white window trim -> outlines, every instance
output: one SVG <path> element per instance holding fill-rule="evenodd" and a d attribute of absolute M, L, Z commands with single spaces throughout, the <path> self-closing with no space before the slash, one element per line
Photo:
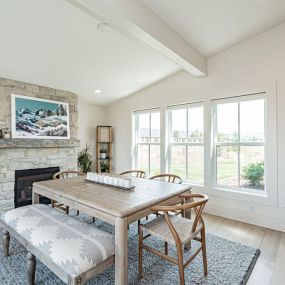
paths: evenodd
<path fill-rule="evenodd" d="M 150 156 L 150 146 L 153 145 L 159 145 L 161 151 L 161 145 L 162 141 L 161 136 L 162 131 L 161 130 L 161 125 L 160 128 L 160 142 L 155 142 L 137 143 L 138 139 L 138 122 L 139 124 L 138 116 L 141 114 L 160 113 L 160 125 L 161 123 L 161 112 L 160 108 L 149 108 L 151 109 L 146 109 L 142 110 L 132 111 L 132 168 L 134 169 L 138 169 L 138 146 L 141 145 L 145 145 L 149 146 L 148 155 L 148 169 L 150 172 L 150 161 L 151 163 Z M 151 115 L 149 124 L 150 130 L 151 132 Z M 160 169 L 162 165 L 162 160 L 160 158 Z M 149 172 L 145 174 L 149 175 Z"/>
<path fill-rule="evenodd" d="M 221 184 L 217 184 L 217 155 L 216 151 L 218 146 L 235 146 L 239 149 L 238 154 L 238 182 L 240 185 L 240 146 L 263 146 L 265 151 L 266 149 L 267 127 L 267 99 L 265 94 L 256 94 L 258 95 L 238 96 L 240 97 L 231 98 L 216 100 L 213 103 L 214 115 L 213 119 L 214 129 L 214 133 L 213 137 L 214 141 L 213 146 L 213 152 L 215 161 L 214 166 L 214 171 L 215 177 L 214 179 L 215 183 L 214 187 L 216 188 L 223 189 L 228 190 L 226 189 L 236 190 L 242 192 L 247 192 L 252 193 L 259 194 L 263 196 L 266 195 L 266 180 L 264 186 L 265 189 L 261 191 L 257 190 L 240 187 L 234 187 Z M 238 104 L 238 128 L 239 142 L 227 142 L 225 143 L 217 141 L 217 116 L 216 118 L 217 110 L 217 105 L 224 104 L 233 103 L 237 103 L 256 100 L 264 100 L 264 142 L 240 142 L 240 104 Z M 266 155 L 264 152 L 265 174 L 265 179 L 267 170 L 266 163 Z"/>
<path fill-rule="evenodd" d="M 189 102 L 182 104 L 155 108 L 151 108 L 140 111 L 148 112 L 152 110 L 160 110 L 161 134 L 160 138 L 161 154 L 161 173 L 165 173 L 169 168 L 169 150 L 168 146 L 169 132 L 169 121 L 167 109 L 171 108 L 184 108 L 188 104 L 202 104 L 204 108 L 204 186 L 191 184 L 193 191 L 204 193 L 214 197 L 240 201 L 247 203 L 276 207 L 278 195 L 277 186 L 277 175 L 278 171 L 277 162 L 278 153 L 277 142 L 277 92 L 275 84 L 261 84 L 262 93 L 259 89 L 255 94 L 263 94 L 266 98 L 266 130 L 265 141 L 266 145 L 265 149 L 266 169 L 265 173 L 266 193 L 262 191 L 257 193 L 251 190 L 250 192 L 233 189 L 224 188 L 215 186 L 215 173 L 213 170 L 215 163 L 215 159 L 213 154 L 214 146 L 214 121 L 213 100 L 206 100 L 198 102 Z M 135 169 L 135 123 L 132 116 L 132 166 Z M 237 96 L 233 96 L 224 100 L 235 100 Z M 248 95 L 250 101 L 253 95 Z M 132 111 L 131 116 L 136 112 Z"/>
<path fill-rule="evenodd" d="M 186 109 L 190 108 L 201 107 L 203 108 L 203 117 L 205 112 L 204 109 L 204 101 L 199 101 L 201 102 L 196 102 L 190 103 L 192 102 L 177 105 L 167 106 L 165 110 L 167 123 L 167 127 L 166 148 L 166 159 L 167 163 L 166 168 L 170 173 L 171 171 L 171 148 L 173 145 L 184 146 L 186 147 L 186 155 L 188 152 L 188 147 L 195 146 L 204 146 L 203 153 L 204 151 L 204 175 L 203 184 L 199 184 L 191 183 L 188 180 L 184 181 L 185 184 L 188 184 L 194 186 L 200 187 L 204 187 L 205 183 L 205 124 L 204 122 L 203 131 L 203 143 L 194 143 L 190 142 L 176 143 L 171 142 L 172 119 L 172 113 L 169 111 Z M 188 172 L 188 156 L 187 154 L 185 159 L 186 167 L 186 175 Z M 187 134 L 188 132 L 188 110 L 186 119 L 187 123 Z"/>
<path fill-rule="evenodd" d="M 276 112 L 277 108 L 276 103 L 276 91 L 270 89 L 265 92 L 261 92 L 255 95 L 242 96 L 243 98 L 241 101 L 251 100 L 265 98 L 265 135 L 264 142 L 265 168 L 265 191 L 255 191 L 251 189 L 238 188 L 216 185 L 216 164 L 214 136 L 215 132 L 215 120 L 216 122 L 214 107 L 215 103 L 226 102 L 224 103 L 237 102 L 237 97 L 207 101 L 208 111 L 211 110 L 210 112 L 212 119 L 207 121 L 207 125 L 205 129 L 205 134 L 207 130 L 211 130 L 210 137 L 205 139 L 205 145 L 207 145 L 207 150 L 205 150 L 205 155 L 210 158 L 210 163 L 205 171 L 206 180 L 205 189 L 209 194 L 224 198 L 234 199 L 259 204 L 271 206 L 277 206 L 277 129 Z M 257 144 L 259 143 L 252 143 L 252 145 Z"/>

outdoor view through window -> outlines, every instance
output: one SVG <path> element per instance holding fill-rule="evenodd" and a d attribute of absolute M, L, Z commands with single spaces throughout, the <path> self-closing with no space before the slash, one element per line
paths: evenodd
<path fill-rule="evenodd" d="M 250 100 L 216 104 L 215 108 L 216 114 L 215 141 L 216 167 L 216 185 L 262 190 L 264 189 L 264 154 L 265 106 L 265 99 L 259 99 L 257 100 Z"/>
<path fill-rule="evenodd" d="M 215 186 L 232 189 L 255 190 L 259 191 L 265 189 L 265 98 L 260 96 L 243 96 L 229 99 L 214 100 L 213 107 L 212 121 L 214 126 L 213 155 L 213 162 L 210 177 L 206 177 L 207 181 L 215 181 Z M 166 128 L 168 135 L 165 145 L 166 158 L 161 160 L 165 164 L 165 171 L 179 176 L 186 182 L 198 185 L 204 185 L 204 108 L 203 103 L 194 103 L 165 108 L 167 121 Z M 135 134 L 135 166 L 150 175 L 160 174 L 161 166 L 160 110 L 154 110 L 134 112 Z M 211 127 L 207 126 L 207 131 L 211 132 Z M 208 161 L 212 161 L 209 156 Z"/>
<path fill-rule="evenodd" d="M 170 132 L 169 143 L 169 170 L 170 172 L 178 175 L 188 182 L 195 184 L 204 184 L 204 136 L 203 107 L 200 105 L 192 104 L 174 109 L 169 109 L 168 112 Z"/>
<path fill-rule="evenodd" d="M 136 156 L 136 167 L 141 170 L 145 171 L 149 175 L 154 175 L 160 173 L 160 112 L 156 110 L 157 111 L 141 112 L 135 112 L 136 138 L 135 150 Z"/>

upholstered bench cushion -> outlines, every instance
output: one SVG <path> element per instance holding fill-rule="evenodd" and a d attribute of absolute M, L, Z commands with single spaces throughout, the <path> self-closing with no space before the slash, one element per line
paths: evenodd
<path fill-rule="evenodd" d="M 40 204 L 36 204 L 29 206 L 13 209 L 3 214 L 2 219 L 6 224 L 12 228 L 33 246 L 46 256 L 70 276 L 75 277 L 89 270 L 113 255 L 115 250 L 114 239 L 112 235 L 85 223 L 77 220 L 49 206 Z"/>

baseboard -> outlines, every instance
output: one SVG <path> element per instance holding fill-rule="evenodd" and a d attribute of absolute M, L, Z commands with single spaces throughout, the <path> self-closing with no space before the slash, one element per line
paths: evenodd
<path fill-rule="evenodd" d="M 258 213 L 254 213 L 244 210 L 237 209 L 226 207 L 227 206 L 216 205 L 212 203 L 209 203 L 204 211 L 209 214 L 231 219 L 250 224 L 275 230 L 285 232 L 285 219 L 284 219 L 277 217 L 270 216 Z"/>

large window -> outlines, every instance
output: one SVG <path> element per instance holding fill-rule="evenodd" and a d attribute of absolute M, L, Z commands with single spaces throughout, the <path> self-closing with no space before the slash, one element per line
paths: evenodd
<path fill-rule="evenodd" d="M 192 184 L 204 184 L 204 135 L 203 108 L 202 104 L 189 104 L 187 105 L 179 106 L 168 108 L 167 115 L 169 124 L 168 152 L 169 172 L 179 175 L 182 178 Z"/>
<path fill-rule="evenodd" d="M 134 158 L 135 168 L 145 171 L 149 175 L 154 175 L 160 173 L 160 111 L 156 109 L 154 110 L 138 111 L 133 113 L 135 133 L 134 142 Z"/>
<path fill-rule="evenodd" d="M 229 188 L 257 190 L 264 190 L 264 169 L 265 157 L 264 153 L 265 143 L 265 98 L 261 96 L 242 96 L 240 97 L 214 101 L 214 145 L 216 177 L 216 185 Z"/>

